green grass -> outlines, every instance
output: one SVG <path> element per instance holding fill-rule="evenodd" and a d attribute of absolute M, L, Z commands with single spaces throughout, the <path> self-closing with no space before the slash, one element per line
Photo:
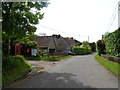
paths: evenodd
<path fill-rule="evenodd" d="M 66 56 L 60 57 L 56 56 L 52 57 L 54 56 L 46 57 L 48 56 L 42 57 L 41 56 L 41 60 L 50 61 L 57 61 L 63 59 L 69 58 L 73 56 L 71 55 Z"/>
<path fill-rule="evenodd" d="M 120 64 L 107 60 L 104 58 L 98 55 L 95 56 L 95 57 L 98 62 L 102 65 L 108 69 L 117 76 L 120 77 Z"/>
<path fill-rule="evenodd" d="M 63 59 L 69 58 L 73 56 L 71 55 L 67 55 L 69 56 L 62 56 L 64 57 L 60 56 L 61 57 L 56 56 L 52 57 L 54 56 L 48 56 L 50 57 L 46 56 L 42 57 L 43 56 L 33 57 L 34 56 L 28 57 L 24 57 L 28 60 L 39 60 L 52 61 L 57 61 Z"/>
<path fill-rule="evenodd" d="M 24 58 L 27 60 L 40 60 L 41 56 L 35 56 L 37 57 L 33 56 L 29 56 L 28 58 L 28 56 Z"/>

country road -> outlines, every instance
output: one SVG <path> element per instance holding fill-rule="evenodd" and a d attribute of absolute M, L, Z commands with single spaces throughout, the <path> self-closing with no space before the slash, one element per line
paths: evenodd
<path fill-rule="evenodd" d="M 89 55 L 83 55 L 72 57 L 67 60 L 64 61 L 52 67 L 50 67 L 43 72 L 36 74 L 38 75 L 33 75 L 32 77 L 27 80 L 26 80 L 20 84 L 14 87 L 21 88 L 118 88 L 118 80 L 113 74 L 98 63 L 94 58 L 95 54 L 91 54 Z M 13 86 L 12 88 L 14 88 Z"/>

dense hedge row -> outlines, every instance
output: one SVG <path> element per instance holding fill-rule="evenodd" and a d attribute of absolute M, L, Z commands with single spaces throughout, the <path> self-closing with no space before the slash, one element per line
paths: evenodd
<path fill-rule="evenodd" d="M 2 61 L 3 67 L 2 65 L 3 69 L 12 69 L 22 67 L 20 65 L 21 63 L 24 67 L 26 65 L 29 69 L 30 66 L 26 61 L 23 56 L 17 55 L 18 56 L 14 56 L 4 57 L 4 55 Z"/>
<path fill-rule="evenodd" d="M 105 35 L 104 39 L 106 47 L 106 53 L 114 56 L 120 56 L 120 27 L 119 29 L 113 32 L 114 33 L 110 33 L 106 35 Z"/>
<path fill-rule="evenodd" d="M 92 53 L 92 49 L 89 47 L 74 47 L 73 50 L 75 54 L 80 55 L 88 54 Z"/>

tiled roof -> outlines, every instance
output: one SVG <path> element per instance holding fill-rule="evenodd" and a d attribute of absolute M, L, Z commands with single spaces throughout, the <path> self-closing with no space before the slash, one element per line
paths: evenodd
<path fill-rule="evenodd" d="M 38 42 L 38 47 L 40 48 L 44 48 L 42 47 L 46 48 L 49 47 L 50 40 L 52 39 L 56 42 L 54 43 L 57 44 L 57 41 L 58 39 L 54 37 L 50 36 L 35 36 L 34 35 L 33 40 Z M 62 38 L 64 39 L 66 43 L 77 46 L 77 43 L 73 40 L 69 38 Z"/>
<path fill-rule="evenodd" d="M 73 40 L 69 38 L 64 38 L 64 40 L 69 44 L 78 46 L 77 45 L 77 43 Z"/>
<path fill-rule="evenodd" d="M 34 38 L 33 36 L 33 40 L 38 42 L 38 47 L 48 47 L 50 40 L 52 37 L 50 36 L 35 36 Z"/>

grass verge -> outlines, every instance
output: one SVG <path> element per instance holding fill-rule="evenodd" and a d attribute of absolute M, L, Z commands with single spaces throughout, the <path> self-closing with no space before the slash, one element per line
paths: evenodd
<path fill-rule="evenodd" d="M 33 57 L 34 56 L 28 57 L 24 57 L 28 60 L 38 60 L 51 61 L 57 61 L 63 59 L 69 58 L 73 56 L 71 55 L 67 55 L 69 56 L 62 56 L 64 57 L 60 56 L 61 57 L 56 56 L 52 57 L 54 56 L 48 56 L 50 57 L 46 56 L 42 57 L 41 56 Z"/>
<path fill-rule="evenodd" d="M 46 57 L 41 57 L 41 60 L 50 61 L 57 61 L 63 59 L 69 58 L 73 56 L 71 55 L 67 55 L 69 56 L 58 57 L 56 56 L 52 57 L 54 56 Z"/>
<path fill-rule="evenodd" d="M 96 54 L 95 58 L 99 63 L 108 69 L 117 76 L 120 77 L 120 64 L 107 60 L 101 56 L 97 55 Z"/>

